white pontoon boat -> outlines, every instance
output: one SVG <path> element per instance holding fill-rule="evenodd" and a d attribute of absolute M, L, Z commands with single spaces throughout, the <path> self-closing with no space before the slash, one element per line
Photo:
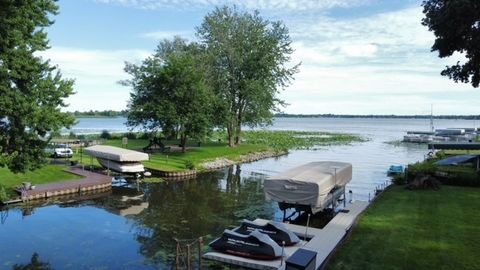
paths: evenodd
<path fill-rule="evenodd" d="M 140 152 L 122 148 L 110 146 L 100 145 L 95 145 L 84 149 L 85 153 L 91 156 L 96 157 L 101 165 L 106 168 L 116 172 L 125 173 L 143 173 L 145 170 L 143 164 L 139 163 L 142 161 L 149 160 L 148 154 Z"/>

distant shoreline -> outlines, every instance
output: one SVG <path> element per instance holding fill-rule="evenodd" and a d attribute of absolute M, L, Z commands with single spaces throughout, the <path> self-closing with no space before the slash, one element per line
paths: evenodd
<path fill-rule="evenodd" d="M 428 115 L 352 115 L 344 114 L 346 115 L 332 114 L 276 114 L 273 116 L 280 118 L 365 118 L 374 119 L 378 118 L 389 119 L 431 119 L 429 118 L 438 119 L 450 119 L 455 120 L 453 119 L 470 120 L 480 120 L 480 115 L 432 115 L 434 116 Z"/>
<path fill-rule="evenodd" d="M 420 115 L 371 115 L 373 114 L 365 115 L 337 114 L 284 114 L 280 113 L 274 115 L 274 117 L 281 118 L 355 118 L 378 119 L 429 119 L 431 118 L 435 119 L 468 120 L 480 120 L 480 115 Z M 115 112 L 108 115 L 104 115 L 100 114 L 92 115 L 82 113 L 78 113 L 74 114 L 75 118 L 108 118 L 127 117 L 126 112 L 122 111 L 123 112 Z"/>

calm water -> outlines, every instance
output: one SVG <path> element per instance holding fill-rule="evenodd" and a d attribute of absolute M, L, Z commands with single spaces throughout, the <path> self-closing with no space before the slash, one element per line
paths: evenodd
<path fill-rule="evenodd" d="M 352 190 L 355 200 L 366 200 L 376 186 L 386 181 L 385 170 L 392 164 L 405 164 L 421 160 L 427 151 L 424 145 L 397 146 L 385 142 L 399 140 L 407 130 L 426 130 L 429 124 L 427 120 L 397 119 L 300 119 L 280 118 L 268 129 L 285 130 L 306 130 L 339 132 L 360 134 L 371 139 L 367 142 L 343 146 L 335 146 L 312 150 L 292 151 L 289 155 L 236 166 L 212 173 L 204 174 L 193 180 L 155 184 L 126 185 L 119 181 L 109 194 L 98 194 L 79 202 L 67 202 L 61 199 L 55 203 L 42 202 L 42 206 L 15 207 L 1 211 L 0 236 L 0 269 L 12 269 L 16 266 L 25 266 L 36 260 L 47 265 L 42 269 L 174 269 L 176 243 L 174 239 L 195 239 L 202 235 L 207 243 L 226 228 L 236 225 L 243 218 L 255 219 L 259 217 L 280 220 L 282 215 L 275 203 L 265 202 L 263 192 L 263 178 L 304 163 L 317 160 L 335 160 L 353 163 L 353 178 L 347 189 Z M 72 130 L 76 133 L 100 132 L 105 129 L 116 132 L 126 132 L 123 118 L 108 119 L 82 119 Z M 456 127 L 474 127 L 476 122 L 463 120 L 435 120 L 437 128 Z"/>

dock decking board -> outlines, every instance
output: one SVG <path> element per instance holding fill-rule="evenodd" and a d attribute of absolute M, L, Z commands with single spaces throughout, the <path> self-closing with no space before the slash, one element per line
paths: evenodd
<path fill-rule="evenodd" d="M 345 236 L 347 232 L 352 226 L 359 214 L 365 210 L 369 203 L 361 201 L 356 201 L 353 203 L 347 204 L 346 209 L 350 211 L 347 213 L 339 212 L 323 229 L 313 228 L 307 228 L 307 237 L 312 239 L 307 242 L 303 242 L 291 247 L 285 248 L 285 254 L 282 263 L 281 259 L 266 261 L 255 260 L 217 252 L 207 252 L 203 257 L 207 259 L 215 260 L 226 263 L 254 269 L 266 269 L 285 270 L 285 260 L 300 248 L 311 250 L 317 252 L 316 265 L 318 270 L 331 253 Z M 296 234 L 303 240 L 306 227 L 292 224 L 285 224 L 287 228 Z M 257 219 L 254 221 L 260 224 L 265 224 L 269 220 L 261 219 Z"/>
<path fill-rule="evenodd" d="M 62 182 L 43 184 L 35 185 L 35 189 L 27 190 L 25 194 L 22 195 L 22 199 L 26 199 L 30 200 L 37 199 L 52 197 L 53 196 L 77 193 L 100 189 L 106 189 L 111 187 L 111 182 L 112 178 L 109 176 L 89 171 L 84 170 L 79 168 L 69 168 L 65 171 L 85 177 L 81 179 L 67 180 Z"/>

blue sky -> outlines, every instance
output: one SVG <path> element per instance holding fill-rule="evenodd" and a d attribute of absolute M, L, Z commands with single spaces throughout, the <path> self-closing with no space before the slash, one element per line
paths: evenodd
<path fill-rule="evenodd" d="M 282 110 L 287 113 L 312 114 L 323 113 L 346 114 L 429 114 L 432 103 L 434 114 L 480 114 L 476 102 L 480 96 L 480 91 L 467 84 L 457 84 L 439 74 L 443 66 L 462 61 L 462 55 L 455 55 L 446 59 L 439 59 L 436 52 L 429 52 L 435 36 L 421 25 L 422 11 L 420 0 L 232 0 L 59 0 L 60 14 L 54 17 L 55 24 L 48 28 L 51 49 L 42 53 L 42 57 L 48 58 L 61 69 L 64 77 L 75 79 L 75 94 L 68 99 L 69 111 L 78 110 L 126 109 L 131 89 L 116 82 L 129 77 L 123 71 L 124 61 L 139 63 L 152 53 L 160 40 L 178 35 L 194 41 L 195 27 L 199 25 L 205 15 L 219 5 L 234 5 L 248 11 L 257 9 L 264 18 L 283 21 L 289 29 L 295 51 L 292 57 L 292 65 L 301 61 L 300 71 L 291 85 L 279 94 L 289 105 Z"/>

